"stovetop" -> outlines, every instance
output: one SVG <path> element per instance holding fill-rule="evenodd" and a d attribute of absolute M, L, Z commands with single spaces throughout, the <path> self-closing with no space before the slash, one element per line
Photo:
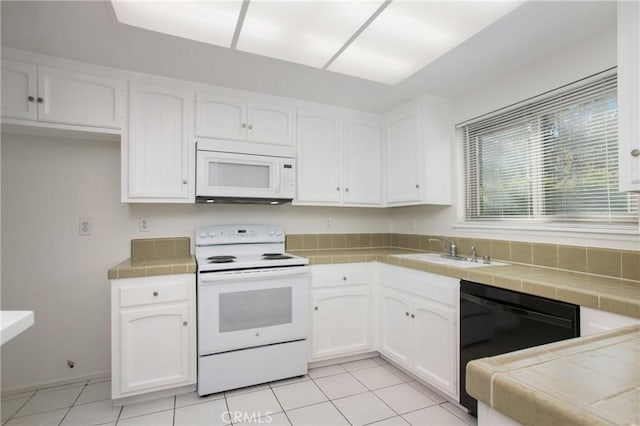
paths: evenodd
<path fill-rule="evenodd" d="M 234 269 L 253 269 L 305 265 L 308 265 L 308 259 L 285 252 L 285 238 L 284 231 L 280 226 L 264 225 L 219 225 L 197 228 L 196 233 L 196 244 L 195 253 L 199 272 L 218 271 Z"/>

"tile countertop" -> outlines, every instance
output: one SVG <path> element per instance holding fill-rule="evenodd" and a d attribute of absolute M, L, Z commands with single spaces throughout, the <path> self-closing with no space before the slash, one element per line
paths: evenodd
<path fill-rule="evenodd" d="M 618 424 L 623 425 L 640 424 L 640 324 L 592 336 L 562 341 L 498 356 L 471 361 L 467 367 L 467 390 L 472 396 L 498 411 L 525 425 L 581 425 Z"/>
<path fill-rule="evenodd" d="M 379 249 L 299 250 L 290 252 L 308 258 L 311 264 L 345 263 L 377 261 L 476 282 L 562 301 L 631 317 L 640 318 L 640 281 L 635 281 L 541 267 L 515 264 L 500 266 L 487 266 L 471 269 L 459 268 L 421 261 L 396 257 L 393 255 L 419 253 L 419 251 L 393 248 L 381 248 Z"/>
<path fill-rule="evenodd" d="M 131 258 L 124 261 L 113 267 L 108 270 L 108 279 L 115 279 L 141 277 L 160 275 L 178 274 L 187 273 L 195 273 L 196 269 L 196 262 L 193 256 L 189 255 L 187 256 L 160 258 L 145 258 L 139 259 Z"/>
<path fill-rule="evenodd" d="M 124 261 L 108 270 L 108 280 L 116 279 L 188 273 L 196 273 L 196 260 L 190 253 L 190 239 L 186 237 L 174 237 L 169 238 L 135 239 L 131 241 L 131 258 Z"/>

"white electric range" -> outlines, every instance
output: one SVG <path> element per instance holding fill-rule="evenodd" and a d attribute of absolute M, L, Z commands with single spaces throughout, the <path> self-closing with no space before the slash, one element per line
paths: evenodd
<path fill-rule="evenodd" d="M 202 395 L 307 374 L 307 328 L 309 276 L 308 259 L 285 253 L 285 235 L 282 227 L 267 225 L 218 225 L 198 228 L 195 235 L 197 265 L 198 353 L 198 394 Z"/>

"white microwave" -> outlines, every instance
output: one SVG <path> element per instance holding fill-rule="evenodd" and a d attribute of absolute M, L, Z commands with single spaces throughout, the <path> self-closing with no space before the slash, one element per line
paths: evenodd
<path fill-rule="evenodd" d="M 294 157 L 287 157 L 263 155 L 255 155 L 207 150 L 197 147 L 196 178 L 196 202 L 203 203 L 240 203 L 263 204 L 283 204 L 292 201 L 295 195 L 296 187 L 296 165 Z"/>

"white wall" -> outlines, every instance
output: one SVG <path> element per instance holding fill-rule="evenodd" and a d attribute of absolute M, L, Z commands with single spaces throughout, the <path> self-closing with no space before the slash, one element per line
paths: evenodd
<path fill-rule="evenodd" d="M 459 98 L 454 100 L 453 111 L 454 124 L 482 115 L 607 69 L 616 65 L 616 28 L 611 28 L 603 32 L 580 42 L 570 48 L 557 52 L 541 61 L 532 63 L 516 72 L 505 75 L 498 75 L 493 83 L 483 85 Z M 583 232 L 527 232 L 504 229 L 481 230 L 456 227 L 458 220 L 457 204 L 451 207 L 428 206 L 397 208 L 392 209 L 391 218 L 392 232 L 409 233 L 415 232 L 430 235 L 452 235 L 470 237 L 542 242 L 636 250 L 640 249 L 638 235 L 590 234 Z M 456 155 L 452 156 L 452 169 L 456 169 Z M 455 173 L 454 172 L 454 192 L 458 191 Z M 458 200 L 459 194 L 455 193 L 454 200 Z"/>
<path fill-rule="evenodd" d="M 317 208 L 287 206 L 173 205 L 120 204 L 120 143 L 102 141 L 2 134 L 2 248 L 2 280 L 1 297 L 2 309 L 26 309 L 35 311 L 35 325 L 2 347 L 2 391 L 108 371 L 110 366 L 109 284 L 106 270 L 129 257 L 129 241 L 134 238 L 192 236 L 196 226 L 227 223 L 271 223 L 283 225 L 288 233 L 357 232 L 390 232 L 388 209 Z M 90 217 L 94 223 L 92 236 L 78 236 L 79 217 Z M 137 229 L 139 217 L 150 217 L 151 232 L 141 234 Z M 326 217 L 332 218 L 332 230 L 323 229 Z M 66 359 L 74 360 L 77 366 L 71 371 L 66 365 Z"/>

